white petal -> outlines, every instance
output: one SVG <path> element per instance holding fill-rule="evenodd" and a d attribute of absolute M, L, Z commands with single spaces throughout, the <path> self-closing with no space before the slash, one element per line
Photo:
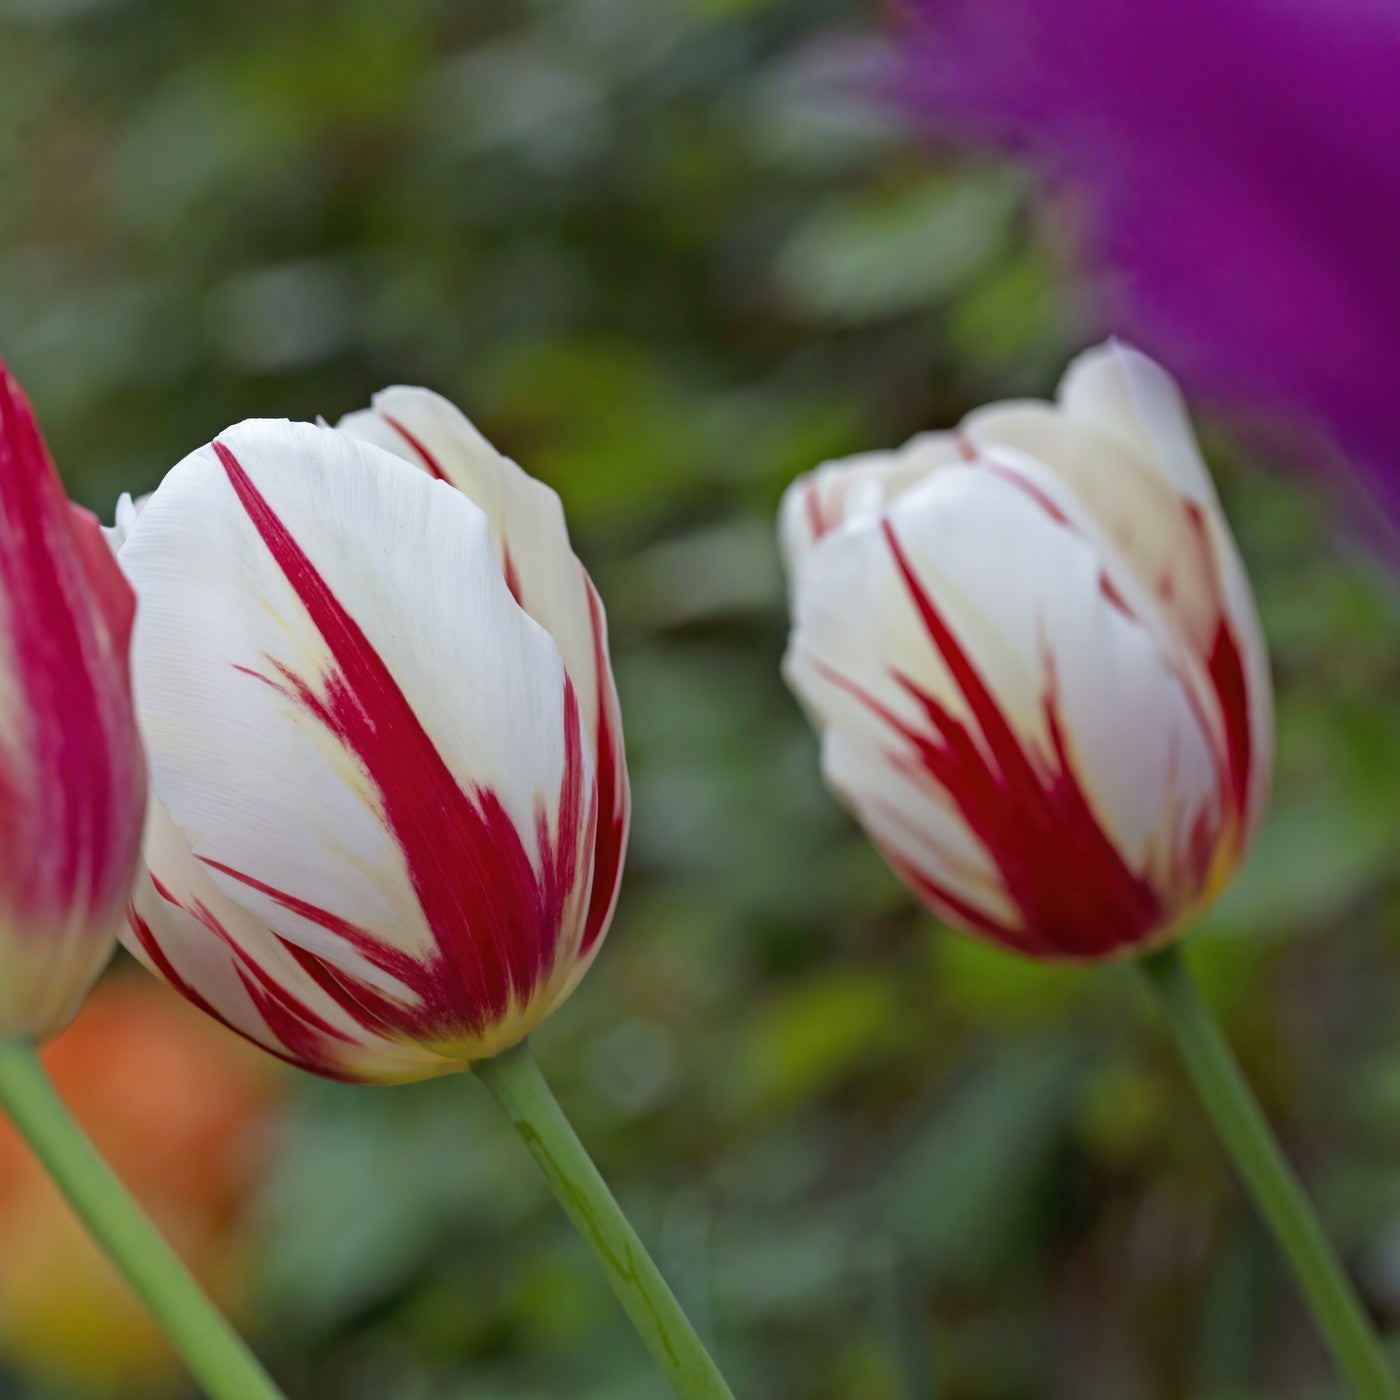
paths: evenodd
<path fill-rule="evenodd" d="M 1159 612 L 1198 656 L 1208 652 L 1218 623 L 1219 609 L 1216 565 L 1210 545 L 1200 528 L 1201 507 L 1179 492 L 1126 442 L 1074 420 L 1049 403 L 1020 401 L 988 406 L 968 416 L 963 431 L 982 453 L 1023 466 L 1032 461 L 1050 469 L 1072 490 L 1081 512 L 1133 573 L 1143 596 L 1136 602 Z"/>
<path fill-rule="evenodd" d="M 818 542 L 844 525 L 874 518 L 888 505 L 934 472 L 961 459 L 957 437 L 950 433 L 923 433 L 896 450 L 871 452 L 827 462 L 796 479 L 786 490 L 779 511 L 779 542 L 790 581 L 796 579 Z"/>
<path fill-rule="evenodd" d="M 606 623 L 602 603 L 571 545 L 559 495 L 496 450 L 455 405 L 427 389 L 396 386 L 374 395 L 371 408 L 347 415 L 336 425 L 340 431 L 379 445 L 459 489 L 485 513 L 512 593 L 523 609 L 553 637 L 574 685 L 597 762 L 600 794 L 600 817 L 598 887 L 585 942 L 593 950 L 610 921 L 621 873 L 631 806 L 619 711 L 608 655 Z"/>
<path fill-rule="evenodd" d="M 405 974 L 386 955 L 396 949 L 416 960 L 426 1040 L 474 1046 L 502 1017 L 527 1029 L 567 976 L 580 939 L 591 879 L 593 769 L 556 646 L 514 603 L 505 586 L 485 518 L 463 495 L 344 433 L 303 424 L 249 421 L 178 464 L 141 514 L 120 555 L 141 601 L 133 656 L 137 702 L 151 757 L 155 793 L 223 893 L 268 929 L 365 983 L 399 994 Z"/>
<path fill-rule="evenodd" d="M 1174 381 L 1148 357 L 1114 340 L 1084 353 L 1072 364 L 1061 382 L 1058 406 L 1034 403 L 997 404 L 969 416 L 964 430 L 989 450 L 1005 444 L 1034 456 L 1067 481 L 1108 542 L 1133 569 L 1146 596 L 1136 595 L 1133 603 L 1142 611 L 1156 610 L 1163 624 L 1176 629 L 1211 682 L 1212 700 L 1226 711 L 1243 709 L 1248 719 L 1223 713 L 1218 742 L 1228 743 L 1223 730 L 1247 728 L 1252 755 L 1245 802 L 1247 830 L 1256 826 L 1267 800 L 1272 754 L 1272 702 L 1267 653 L 1247 576 L 1198 447 L 1185 403 Z M 1238 650 L 1245 680 L 1243 703 L 1220 690 L 1218 673 L 1224 645 Z"/>
<path fill-rule="evenodd" d="M 103 526 L 102 532 L 112 550 L 118 552 L 125 541 L 138 516 L 150 499 L 152 494 L 148 493 L 134 499 L 129 492 L 123 492 L 119 498 L 114 513 L 114 523 L 111 527 Z"/>
<path fill-rule="evenodd" d="M 1199 452 L 1190 418 L 1178 387 L 1160 365 L 1116 339 L 1082 353 L 1068 368 L 1058 391 L 1059 403 L 1066 417 L 1115 439 L 1161 474 L 1173 489 L 1202 504 L 1216 505 L 1215 488 Z"/>

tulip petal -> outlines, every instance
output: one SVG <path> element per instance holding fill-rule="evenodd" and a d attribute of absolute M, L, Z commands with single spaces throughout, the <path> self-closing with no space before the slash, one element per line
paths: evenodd
<path fill-rule="evenodd" d="M 119 552 L 121 547 L 140 513 L 150 499 L 150 492 L 134 499 L 129 492 L 125 492 L 119 497 L 114 514 L 114 524 L 110 527 L 102 527 L 102 532 L 108 544 L 113 552 Z"/>
<path fill-rule="evenodd" d="M 1060 388 L 1060 406 L 1030 400 L 993 405 L 969 415 L 963 430 L 984 456 L 1023 468 L 1029 463 L 1043 464 L 1070 486 L 1079 524 L 1099 534 L 1102 548 L 1122 559 L 1137 585 L 1113 575 L 1138 614 L 1154 616 L 1162 630 L 1178 633 L 1199 674 L 1208 721 L 1232 770 L 1233 801 L 1240 844 L 1257 823 L 1267 800 L 1272 748 L 1272 702 L 1266 649 L 1245 571 L 1194 438 L 1184 403 L 1169 376 L 1132 348 L 1115 343 L 1086 352 L 1072 365 Z"/>
<path fill-rule="evenodd" d="M 1174 490 L 1199 503 L 1213 506 L 1218 502 L 1214 485 L 1201 457 L 1184 399 L 1174 381 L 1155 362 L 1123 342 L 1111 341 L 1082 353 L 1071 363 L 1062 380 L 1057 397 L 1066 419 L 1094 429 L 1120 442 L 1142 462 L 1157 470 Z"/>
<path fill-rule="evenodd" d="M 630 802 L 619 706 L 608 657 L 606 621 L 602 604 L 588 574 L 573 552 L 559 495 L 496 450 L 456 406 L 427 389 L 396 386 L 374 395 L 371 408 L 342 417 L 337 429 L 386 449 L 429 474 L 456 487 L 486 514 L 511 593 L 522 608 L 554 638 L 576 692 L 593 749 L 599 790 L 599 826 L 595 861 L 594 890 L 583 944 L 584 952 L 594 952 L 611 919 L 620 882 L 630 814 Z"/>
<path fill-rule="evenodd" d="M 134 649 L 138 699 L 157 795 L 220 891 L 289 947 L 302 950 L 376 997 L 373 1020 L 393 1034 L 463 1060 L 515 1043 L 545 1014 L 572 971 L 590 896 L 597 784 L 574 690 L 553 640 L 512 601 L 482 512 L 459 493 L 344 433 L 302 424 L 249 421 L 177 465 L 136 521 L 120 555 L 142 601 Z"/>
<path fill-rule="evenodd" d="M 955 434 L 932 432 L 918 435 L 896 450 L 871 452 L 823 464 L 795 480 L 785 492 L 779 512 L 779 540 L 789 578 L 795 580 L 814 549 L 825 537 L 848 523 L 876 516 L 887 506 L 934 471 L 963 459 L 963 452 Z"/>
<path fill-rule="evenodd" d="M 1135 577 L 1134 601 L 1139 610 L 1160 611 L 1199 657 L 1208 653 L 1218 623 L 1220 606 L 1218 571 L 1213 549 L 1201 527 L 1202 507 L 1178 491 L 1142 452 L 1140 445 L 1072 420 L 1052 404 L 1038 401 L 1017 401 L 992 405 L 970 414 L 963 427 L 980 454 L 1023 471 L 1030 462 L 1050 469 L 1072 489 L 1074 512 L 1086 528 L 1097 530 L 1106 548 L 1112 549 Z"/>
<path fill-rule="evenodd" d="M 823 757 L 828 776 L 899 871 L 929 902 L 953 919 L 1009 946 L 1042 956 L 1099 957 L 1161 935 L 1201 893 L 1224 819 L 1214 756 L 1191 685 L 1175 663 L 1171 641 L 1127 607 L 1105 571 L 1105 557 L 1072 515 L 1072 498 L 1053 474 L 1041 468 L 980 460 L 942 471 L 896 501 L 881 519 L 832 536 L 795 597 L 796 624 L 788 659 L 788 676 L 824 730 Z"/>
<path fill-rule="evenodd" d="M 1164 574 L 1176 587 L 1173 606 L 1185 613 L 1192 579 L 1204 566 L 1184 560 L 1204 560 L 1211 613 L 1204 637 L 1197 628 L 1198 648 L 1208 669 L 1224 721 L 1243 833 L 1256 824 L 1267 801 L 1272 755 L 1272 697 L 1266 647 L 1246 572 L 1220 508 L 1218 496 L 1200 453 L 1183 397 L 1171 377 L 1147 356 L 1117 341 L 1086 351 L 1068 368 L 1058 395 L 1067 418 L 1118 440 L 1140 459 L 1153 465 L 1184 499 L 1189 541 L 1172 523 L 1171 513 L 1139 516 L 1153 522 L 1154 529 L 1137 533 L 1155 536 L 1177 562 Z M 1195 616 L 1204 615 L 1198 592 Z"/>

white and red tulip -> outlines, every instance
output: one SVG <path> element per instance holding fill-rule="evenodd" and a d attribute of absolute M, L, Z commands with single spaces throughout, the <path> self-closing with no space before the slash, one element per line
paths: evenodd
<path fill-rule="evenodd" d="M 780 522 L 795 621 L 784 669 L 821 733 L 823 772 L 900 876 L 939 915 L 970 932 L 1034 957 L 1086 959 L 1138 950 L 1166 939 L 1218 892 L 1240 864 L 1265 807 L 1273 746 L 1268 660 L 1246 576 L 1175 386 L 1160 368 L 1133 350 L 1114 343 L 1086 353 L 1067 372 L 1056 403 L 1010 402 L 975 411 L 956 432 L 921 435 L 902 449 L 827 464 L 796 481 L 785 498 Z"/>
<path fill-rule="evenodd" d="M 492 449 L 455 407 L 423 390 L 392 389 L 336 429 L 268 420 L 241 423 L 180 463 L 128 522 L 119 557 L 142 601 L 133 654 L 140 717 L 150 753 L 154 803 L 125 942 L 138 957 L 196 1004 L 282 1058 L 335 1078 L 389 1082 L 447 1073 L 516 1044 L 572 991 L 597 951 L 614 909 L 628 822 L 628 788 L 602 606 L 569 541 L 558 496 Z"/>
<path fill-rule="evenodd" d="M 105 544 L 97 519 L 68 503 L 23 392 L 0 363 L 0 708 L 5 716 L 0 751 L 0 1036 L 48 1037 L 66 1025 L 113 951 L 137 860 L 145 795 L 145 767 L 132 706 L 127 657 L 135 598 Z"/>

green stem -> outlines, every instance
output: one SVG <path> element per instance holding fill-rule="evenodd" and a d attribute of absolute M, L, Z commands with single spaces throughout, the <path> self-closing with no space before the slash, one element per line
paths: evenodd
<path fill-rule="evenodd" d="M 1307 1197 L 1287 1161 L 1237 1063 L 1196 986 L 1176 945 L 1145 958 L 1140 965 L 1174 1038 L 1186 1069 L 1218 1132 L 1285 1255 L 1338 1366 L 1362 1400 L 1395 1400 L 1400 1391 L 1384 1350 Z"/>
<path fill-rule="evenodd" d="M 732 1392 L 695 1332 L 680 1305 L 616 1201 L 551 1092 L 526 1043 L 492 1058 L 475 1063 L 475 1072 L 507 1114 L 570 1219 L 593 1250 L 613 1290 L 641 1338 L 678 1395 L 688 1400 L 733 1400 Z"/>
<path fill-rule="evenodd" d="M 33 1043 L 26 1039 L 0 1039 L 0 1103 L 67 1200 L 148 1309 L 211 1400 L 283 1400 L 282 1394 L 250 1351 L 206 1297 L 193 1277 L 106 1163 L 64 1105 L 39 1060 Z"/>

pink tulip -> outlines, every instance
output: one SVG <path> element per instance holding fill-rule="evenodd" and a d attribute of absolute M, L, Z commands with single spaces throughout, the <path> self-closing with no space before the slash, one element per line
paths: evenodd
<path fill-rule="evenodd" d="M 0 753 L 0 1036 L 50 1037 L 68 1022 L 113 951 L 137 859 L 145 794 L 145 769 L 133 712 L 127 656 L 135 601 L 92 515 L 71 505 L 56 474 L 25 395 L 0 363 L 0 702 L 6 714 Z"/>

